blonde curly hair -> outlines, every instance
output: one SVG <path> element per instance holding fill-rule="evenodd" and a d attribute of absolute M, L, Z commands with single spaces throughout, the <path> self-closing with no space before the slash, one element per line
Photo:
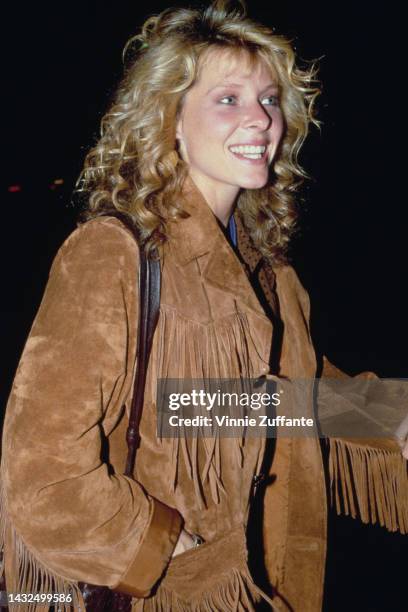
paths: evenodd
<path fill-rule="evenodd" d="M 188 171 L 187 165 L 175 155 L 176 142 L 175 135 L 176 122 L 187 90 L 195 83 L 203 56 L 210 48 L 221 48 L 247 54 L 251 61 L 264 61 L 278 78 L 280 93 L 280 103 L 285 123 L 285 132 L 270 173 L 268 184 L 262 189 L 244 190 L 240 193 L 237 204 L 244 223 L 255 246 L 267 260 L 276 263 L 285 262 L 288 243 L 296 224 L 295 192 L 306 174 L 298 162 L 299 151 L 306 137 L 311 123 L 320 125 L 315 116 L 314 103 L 318 93 L 315 64 L 304 70 L 296 66 L 295 55 L 290 42 L 267 27 L 247 18 L 244 3 L 218 0 L 205 9 L 178 8 L 168 9 L 146 21 L 140 33 L 129 40 L 124 51 L 124 58 L 131 57 L 111 107 L 102 119 L 100 139 L 87 155 L 77 186 L 77 192 L 90 194 L 80 218 L 84 221 L 101 214 L 117 211 L 124 213 L 138 228 L 148 251 L 167 240 L 167 222 L 183 215 L 179 196 Z"/>

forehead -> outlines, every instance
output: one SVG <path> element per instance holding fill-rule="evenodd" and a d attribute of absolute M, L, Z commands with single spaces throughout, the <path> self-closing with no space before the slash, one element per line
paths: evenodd
<path fill-rule="evenodd" d="M 225 82 L 244 82 L 250 80 L 254 80 L 259 81 L 260 85 L 274 83 L 278 86 L 278 81 L 275 70 L 261 57 L 251 54 L 245 50 L 211 48 L 199 59 L 198 72 L 196 83 L 205 86 L 212 86 L 218 83 L 221 85 Z"/>

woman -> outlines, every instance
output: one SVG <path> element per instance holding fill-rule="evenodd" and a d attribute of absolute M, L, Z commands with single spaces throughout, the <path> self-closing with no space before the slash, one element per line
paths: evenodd
<path fill-rule="evenodd" d="M 244 443 L 232 438 L 159 439 L 156 434 L 156 383 L 158 379 L 190 379 L 257 378 L 268 374 L 291 378 L 314 378 L 316 361 L 308 327 L 309 301 L 292 268 L 286 264 L 285 253 L 296 220 L 292 193 L 303 174 L 296 156 L 314 118 L 313 103 L 319 91 L 312 85 L 315 72 L 297 69 L 291 44 L 219 1 L 204 10 L 175 9 L 148 20 L 134 41 L 140 48 L 128 67 L 112 107 L 102 121 L 102 137 L 87 157 L 81 187 L 91 195 L 82 223 L 65 241 L 53 262 L 47 287 L 20 362 L 8 404 L 3 436 L 2 491 L 5 573 L 9 592 L 72 593 L 80 601 L 77 582 L 88 582 L 132 593 L 134 610 L 253 610 L 261 598 L 276 610 L 316 611 L 321 608 L 325 553 L 326 499 L 324 474 L 318 438 L 278 438 L 270 466 L 264 438 L 248 438 Z M 149 364 L 134 479 L 122 475 L 126 454 L 125 433 L 136 363 L 139 250 L 130 232 L 113 213 L 123 211 L 139 228 L 147 248 L 159 250 L 162 279 L 160 314 Z M 258 589 L 248 569 L 246 531 L 257 483 L 267 475 L 263 500 L 263 541 L 255 543 L 273 589 L 269 595 Z M 196 548 L 196 533 L 206 542 Z"/>

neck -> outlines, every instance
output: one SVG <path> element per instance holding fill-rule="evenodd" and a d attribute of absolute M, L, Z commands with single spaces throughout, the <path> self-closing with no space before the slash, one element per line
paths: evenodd
<path fill-rule="evenodd" d="M 201 177 L 190 174 L 190 178 L 201 193 L 214 214 L 222 224 L 226 227 L 233 212 L 239 192 L 239 187 L 231 185 L 214 186 L 208 183 L 208 181 L 203 181 Z"/>

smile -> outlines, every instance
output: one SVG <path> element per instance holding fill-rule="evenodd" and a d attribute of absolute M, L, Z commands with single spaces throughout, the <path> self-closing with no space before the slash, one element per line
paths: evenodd
<path fill-rule="evenodd" d="M 233 154 L 240 158 L 244 158 L 250 160 L 260 160 L 264 157 L 267 147 L 264 145 L 236 145 L 234 146 L 230 146 L 229 149 Z"/>

